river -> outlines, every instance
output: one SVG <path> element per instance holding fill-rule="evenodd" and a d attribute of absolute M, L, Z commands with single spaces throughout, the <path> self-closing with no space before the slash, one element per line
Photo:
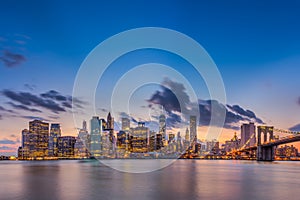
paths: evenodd
<path fill-rule="evenodd" d="M 0 199 L 6 200 L 10 199 L 23 200 L 64 199 L 68 200 L 81 199 L 87 200 L 92 199 L 156 199 L 235 199 L 239 200 L 252 199 L 276 199 L 280 200 L 285 199 L 299 199 L 299 193 L 298 189 L 300 184 L 300 162 L 267 162 L 224 160 L 178 160 L 165 168 L 146 173 L 131 173 L 121 172 L 106 166 L 97 161 L 64 161 L 0 161 Z M 112 160 L 115 166 L 122 165 L 123 160 Z M 145 161 L 147 165 L 151 165 L 155 162 L 161 162 L 158 160 L 154 161 Z"/>

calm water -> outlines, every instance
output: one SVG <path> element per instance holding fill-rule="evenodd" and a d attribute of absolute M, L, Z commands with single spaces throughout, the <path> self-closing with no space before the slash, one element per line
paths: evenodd
<path fill-rule="evenodd" d="M 99 164 L 99 162 L 59 161 L 16 162 L 0 161 L 0 199 L 28 199 L 32 200 L 39 199 L 127 199 L 240 199 L 289 199 L 298 199 L 300 182 L 300 162 L 285 162 L 259 163 L 251 161 L 178 160 L 171 165 L 163 169 L 149 173 L 137 174 L 120 172 Z M 115 160 L 115 165 L 122 164 L 122 160 Z"/>

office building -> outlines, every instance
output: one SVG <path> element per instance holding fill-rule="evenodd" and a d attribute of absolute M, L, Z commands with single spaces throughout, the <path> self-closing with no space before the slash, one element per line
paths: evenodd
<path fill-rule="evenodd" d="M 60 136 L 62 137 L 58 137 L 58 157 L 74 157 L 75 153 L 75 148 L 76 138 L 72 136 Z"/>
<path fill-rule="evenodd" d="M 164 140 L 168 139 L 166 137 L 166 118 L 164 114 L 161 114 L 159 117 L 159 134 L 161 134 L 163 139 Z"/>
<path fill-rule="evenodd" d="M 255 123 L 251 123 L 247 124 L 242 124 L 241 129 L 241 146 L 246 145 L 247 147 L 252 146 L 254 146 L 256 143 L 256 128 L 254 124 Z"/>
<path fill-rule="evenodd" d="M 49 144 L 48 151 L 48 155 L 51 156 L 58 156 L 58 137 L 62 136 L 61 135 L 61 133 L 60 124 L 51 124 L 50 129 Z"/>
<path fill-rule="evenodd" d="M 39 120 L 34 120 L 29 122 L 29 140 L 30 140 L 28 144 L 29 144 L 29 151 L 30 157 L 44 157 L 48 156 L 49 135 L 49 124 L 41 121 Z"/>
<path fill-rule="evenodd" d="M 122 118 L 122 130 L 125 131 L 129 131 L 130 129 L 130 119 L 126 118 Z"/>
<path fill-rule="evenodd" d="M 197 141 L 197 120 L 196 116 L 190 116 L 190 141 L 192 141 L 196 139 Z"/>
<path fill-rule="evenodd" d="M 90 136 L 90 152 L 93 157 L 97 157 L 101 156 L 101 147 L 102 129 L 102 121 L 98 118 L 100 117 L 94 116 L 90 121 L 90 129 L 91 127 Z"/>
<path fill-rule="evenodd" d="M 138 127 L 134 128 L 131 129 L 132 134 L 131 141 L 132 148 L 132 152 L 137 153 L 145 153 L 149 151 L 150 142 L 149 139 L 149 130 L 146 126 L 145 128 L 145 123 L 141 122 L 139 122 L 138 125 Z"/>

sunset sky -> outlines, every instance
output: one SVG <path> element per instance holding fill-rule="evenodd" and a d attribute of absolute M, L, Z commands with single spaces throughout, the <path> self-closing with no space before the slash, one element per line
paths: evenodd
<path fill-rule="evenodd" d="M 85 58 L 99 43 L 116 34 L 130 29 L 144 27 L 161 27 L 175 30 L 189 36 L 202 45 L 218 67 L 224 83 L 227 100 L 225 106 L 231 117 L 227 115 L 223 138 L 231 136 L 244 120 L 238 120 L 237 116 L 257 123 L 261 122 L 283 129 L 300 130 L 300 47 L 300 1 L 182 1 L 109 1 L 105 2 L 91 1 L 13 1 L 1 1 L 0 12 L 0 153 L 15 154 L 20 142 L 21 129 L 28 128 L 28 121 L 37 118 L 50 122 L 61 122 L 63 135 L 76 135 L 78 126 L 74 124 L 72 113 L 72 98 L 73 86 L 77 72 Z M 168 52 L 146 49 L 140 51 L 132 52 L 116 60 L 106 72 L 105 77 L 99 83 L 96 95 L 97 114 L 103 117 L 107 116 L 109 99 L 107 95 L 122 75 L 135 66 L 148 63 L 159 63 L 172 67 L 185 76 L 196 91 L 200 110 L 211 103 L 209 94 L 202 78 L 195 76 L 192 67 L 183 59 Z M 167 106 L 163 101 L 174 98 L 164 86 L 177 88 L 183 86 L 180 94 L 190 96 L 187 85 L 178 80 L 172 73 L 166 72 L 161 78 L 161 85 L 146 85 L 138 89 L 132 96 L 130 107 L 133 120 L 153 120 L 161 105 Z M 168 104 L 169 118 L 173 120 L 177 111 L 176 102 Z M 84 113 L 85 99 L 75 99 L 74 106 Z M 119 117 L 126 115 L 126 111 L 118 110 L 115 117 L 118 126 Z M 202 118 L 199 123 L 203 126 L 207 126 L 207 121 Z M 92 114 L 86 113 L 83 118 L 89 120 Z M 156 110 L 148 105 L 157 106 Z M 173 121 L 169 120 L 170 127 Z"/>

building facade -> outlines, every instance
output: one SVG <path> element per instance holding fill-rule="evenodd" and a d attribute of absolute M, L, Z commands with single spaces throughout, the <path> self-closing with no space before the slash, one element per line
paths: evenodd
<path fill-rule="evenodd" d="M 58 156 L 58 139 L 61 135 L 61 131 L 60 124 L 51 124 L 50 129 L 49 143 L 48 154 L 50 156 L 54 156 L 54 157 Z"/>
<path fill-rule="evenodd" d="M 100 117 L 95 116 L 91 118 L 90 125 L 91 129 L 90 134 L 90 152 L 93 157 L 97 157 L 101 156 L 101 148 L 102 130 L 102 121 L 98 118 Z"/>
<path fill-rule="evenodd" d="M 190 141 L 193 141 L 195 138 L 197 141 L 197 117 L 195 116 L 190 116 Z"/>
<path fill-rule="evenodd" d="M 252 146 L 254 146 L 256 143 L 256 128 L 254 124 L 255 123 L 251 123 L 247 124 L 242 124 L 241 129 L 241 146 L 246 145 L 247 147 Z"/>

